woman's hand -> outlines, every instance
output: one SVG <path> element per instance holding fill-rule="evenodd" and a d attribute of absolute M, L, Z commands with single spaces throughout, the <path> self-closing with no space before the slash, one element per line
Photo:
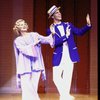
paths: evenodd
<path fill-rule="evenodd" d="M 50 30 L 53 35 L 55 34 L 55 30 L 53 24 L 50 25 Z"/>
<path fill-rule="evenodd" d="M 40 38 L 39 40 L 38 35 L 36 35 L 34 39 L 34 45 L 36 45 L 40 42 Z"/>

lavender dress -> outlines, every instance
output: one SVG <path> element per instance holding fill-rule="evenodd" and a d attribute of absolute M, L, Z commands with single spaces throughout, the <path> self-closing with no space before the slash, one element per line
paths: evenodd
<path fill-rule="evenodd" d="M 17 79 L 20 79 L 20 75 L 27 74 L 31 73 L 35 71 L 35 72 L 40 71 L 42 71 L 42 78 L 45 79 L 46 79 L 45 70 L 43 58 L 41 50 L 41 46 L 42 42 L 44 44 L 48 44 L 52 45 L 53 43 L 52 35 L 50 35 L 46 37 L 43 36 L 36 32 L 30 32 L 29 34 L 25 36 L 21 36 L 17 37 L 14 41 L 14 47 L 16 62 L 16 67 Z M 40 41 L 40 43 L 36 45 L 34 45 L 34 40 L 37 35 L 38 37 L 38 38 Z"/>

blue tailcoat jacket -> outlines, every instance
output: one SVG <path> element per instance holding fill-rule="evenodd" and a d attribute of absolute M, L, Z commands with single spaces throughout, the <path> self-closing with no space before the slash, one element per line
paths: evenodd
<path fill-rule="evenodd" d="M 72 23 L 68 23 L 67 21 L 67 23 L 63 22 L 60 23 L 62 24 L 54 25 L 54 26 L 56 34 L 54 34 L 54 43 L 55 41 L 54 45 L 55 49 L 54 50 L 53 57 L 52 61 L 53 59 L 52 63 L 53 61 L 53 66 L 58 66 L 60 63 L 62 57 L 63 49 L 63 42 L 67 41 L 69 52 L 70 58 L 72 61 L 73 62 L 79 62 L 80 58 L 79 59 L 79 55 L 74 39 L 74 35 L 80 35 L 80 36 L 86 33 L 86 32 L 92 27 L 87 25 L 81 28 L 76 28 Z M 63 25 L 64 30 L 65 34 L 64 36 L 61 36 L 59 29 L 56 27 L 59 25 Z M 66 29 L 69 24 L 70 26 L 70 30 L 71 28 L 70 33 L 70 35 L 67 39 L 66 34 Z M 51 34 L 51 33 L 50 29 L 47 29 L 47 34 L 46 32 L 47 35 Z"/>

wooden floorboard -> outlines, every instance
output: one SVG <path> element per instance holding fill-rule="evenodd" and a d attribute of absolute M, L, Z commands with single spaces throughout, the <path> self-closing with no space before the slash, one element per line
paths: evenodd
<path fill-rule="evenodd" d="M 85 95 L 79 94 L 75 95 L 77 94 L 73 94 L 71 95 L 75 97 L 75 100 L 98 100 L 98 96 L 96 95 Z M 0 100 L 21 100 L 21 94 L 0 94 Z M 46 93 L 44 94 L 40 93 L 39 95 L 41 99 L 42 100 L 59 100 L 59 95 L 55 93 Z"/>

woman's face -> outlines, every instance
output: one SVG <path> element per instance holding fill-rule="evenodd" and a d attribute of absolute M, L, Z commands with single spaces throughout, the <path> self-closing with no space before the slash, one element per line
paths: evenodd
<path fill-rule="evenodd" d="M 25 32 L 28 30 L 28 26 L 26 22 L 24 20 L 20 21 L 17 25 L 17 27 L 20 31 Z"/>

